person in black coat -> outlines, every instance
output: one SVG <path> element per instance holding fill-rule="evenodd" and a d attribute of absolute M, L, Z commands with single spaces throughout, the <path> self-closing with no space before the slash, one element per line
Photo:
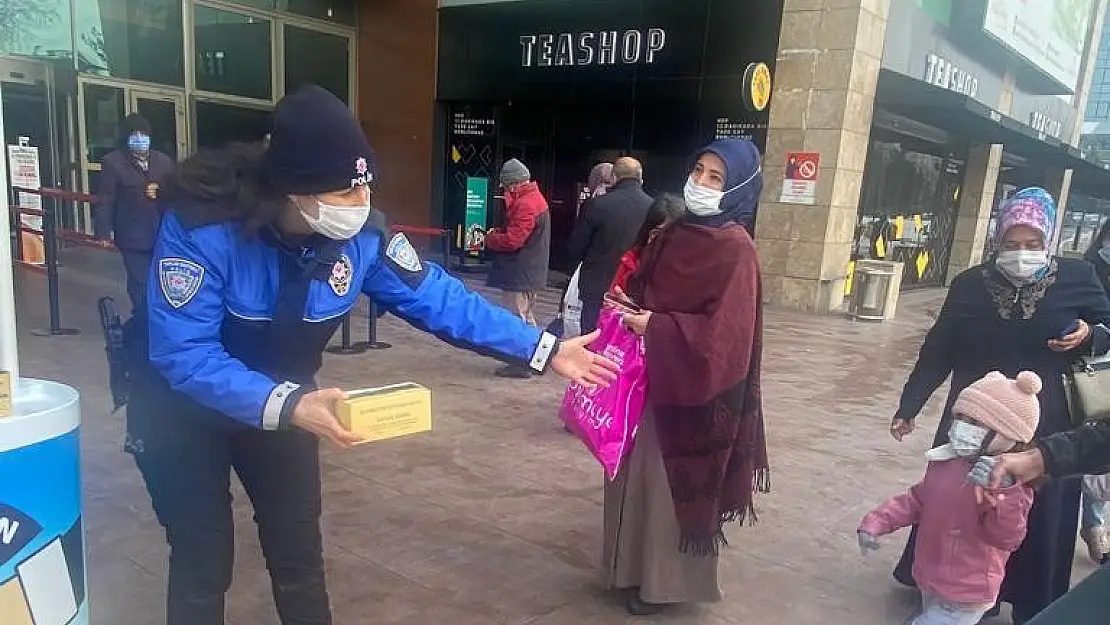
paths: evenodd
<path fill-rule="evenodd" d="M 642 190 L 642 165 L 632 157 L 621 157 L 614 162 L 613 173 L 616 182 L 605 194 L 593 197 L 586 201 L 569 239 L 567 256 L 573 268 L 581 263 L 578 287 L 582 302 L 581 323 L 582 333 L 588 333 L 595 329 L 602 306 L 604 296 L 615 276 L 622 255 L 632 247 L 654 200 Z"/>
<path fill-rule="evenodd" d="M 951 391 L 933 446 L 945 444 L 952 419 L 952 404 L 959 391 L 992 370 L 1012 377 L 1024 369 L 1037 373 L 1045 383 L 1040 398 L 1042 415 L 1037 434 L 1039 438 L 1073 428 L 1062 380 L 1071 359 L 1081 355 L 1106 353 L 1110 338 L 1097 324 L 1110 323 L 1110 302 L 1090 265 L 1079 259 L 1053 258 L 1046 249 L 1055 223 L 1055 202 L 1042 188 L 1020 190 L 1001 207 L 999 217 L 1000 249 L 990 261 L 965 271 L 955 278 L 934 326 L 929 331 L 902 394 L 900 405 L 889 429 L 897 441 L 914 430 L 914 419 L 933 392 L 951 375 Z M 1009 561 L 999 601 L 1012 604 L 1014 625 L 1022 625 L 1069 589 L 1078 520 L 1080 485 L 1076 478 L 1050 483 L 1039 491 L 1029 517 L 1027 538 Z M 897 581 L 912 586 L 913 532 L 894 574 Z"/>
<path fill-rule="evenodd" d="M 151 127 L 148 121 L 138 114 L 131 114 L 124 120 L 122 146 L 104 157 L 99 180 L 94 218 L 94 229 L 97 239 L 108 240 L 114 235 L 114 243 L 122 257 L 127 276 L 127 290 L 134 309 L 140 308 L 145 299 L 146 285 L 152 252 L 162 216 L 156 202 L 175 174 L 176 162 L 169 156 L 151 148 Z"/>

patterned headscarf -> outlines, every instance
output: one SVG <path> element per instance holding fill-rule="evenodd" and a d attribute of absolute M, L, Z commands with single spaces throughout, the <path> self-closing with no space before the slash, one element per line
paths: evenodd
<path fill-rule="evenodd" d="M 1029 187 L 1018 191 L 1012 196 L 1003 202 L 999 210 L 997 238 L 1000 241 L 1008 230 L 1015 226 L 1021 225 L 1030 227 L 1042 233 L 1046 245 L 1051 242 L 1055 227 L 1056 213 L 1056 203 L 1052 196 L 1045 190 L 1039 187 Z"/>
<path fill-rule="evenodd" d="M 613 175 L 613 164 L 608 162 L 602 162 L 594 166 L 589 174 L 587 188 L 591 197 L 604 195 L 607 191 L 616 181 Z"/>

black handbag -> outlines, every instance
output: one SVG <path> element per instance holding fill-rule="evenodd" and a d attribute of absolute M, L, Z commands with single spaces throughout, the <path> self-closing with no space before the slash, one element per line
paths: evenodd
<path fill-rule="evenodd" d="M 1070 412 L 1072 423 L 1078 426 L 1090 421 L 1110 420 L 1110 355 L 1095 357 L 1084 357 L 1070 363 L 1071 370 L 1063 375 L 1064 389 Z"/>

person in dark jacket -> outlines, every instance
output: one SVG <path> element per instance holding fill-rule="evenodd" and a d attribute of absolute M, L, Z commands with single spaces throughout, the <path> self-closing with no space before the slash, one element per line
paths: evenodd
<path fill-rule="evenodd" d="M 503 305 L 530 325 L 536 325 L 534 310 L 536 293 L 546 288 L 550 249 L 550 218 L 547 202 L 526 166 L 517 159 L 510 159 L 503 164 L 499 178 L 504 191 L 506 210 L 505 227 L 490 229 L 486 234 L 486 246 L 493 254 L 493 265 L 487 280 L 488 285 L 503 291 Z M 499 377 L 529 378 L 533 373 L 526 367 L 508 365 L 496 371 Z"/>
<path fill-rule="evenodd" d="M 932 446 L 944 445 L 953 418 L 952 405 L 960 390 L 994 369 L 1010 377 L 1025 369 L 1037 373 L 1045 385 L 1039 396 L 1042 412 L 1037 434 L 1041 438 L 1072 428 L 1062 377 L 1074 356 L 1107 352 L 1108 336 L 1098 325 L 1110 322 L 1110 303 L 1090 265 L 1082 260 L 1052 257 L 1045 246 L 1052 240 L 1056 210 L 1053 198 L 1040 187 L 1020 190 L 999 208 L 999 250 L 988 262 L 963 272 L 954 280 L 935 323 L 927 335 L 915 366 L 907 381 L 890 432 L 898 440 L 913 431 L 915 418 L 931 395 L 951 375 L 951 392 Z M 1014 625 L 1025 623 L 1069 589 L 1077 530 L 1080 492 L 1079 480 L 1070 479 L 1047 484 L 1039 491 L 1029 517 L 1027 538 L 1009 561 L 999 601 L 1012 604 Z M 900 583 L 913 585 L 911 573 L 916 532 L 912 533 L 894 576 Z"/>
<path fill-rule="evenodd" d="M 1110 473 L 1110 421 L 1103 420 L 1089 423 L 1078 429 L 1061 432 L 1045 437 L 1037 441 L 1034 449 L 981 458 L 971 472 L 972 482 L 995 489 L 1002 487 L 1008 476 L 1021 483 L 1028 483 L 1043 477 L 1058 479 L 1086 474 L 1099 475 Z"/>
<path fill-rule="evenodd" d="M 142 345 L 127 415 L 127 449 L 135 458 L 170 547 L 167 607 L 167 625 L 224 625 L 225 595 L 232 582 L 235 534 L 229 487 L 233 469 L 250 498 L 281 625 L 331 625 L 332 619 L 326 587 L 320 520 L 322 504 L 319 440 L 349 447 L 362 437 L 343 428 L 335 413 L 342 390 L 319 386 L 316 379 L 325 345 L 362 295 L 418 328 L 453 344 L 542 372 L 549 370 L 590 386 L 611 381 L 615 365 L 585 348 L 597 335 L 562 341 L 477 296 L 439 266 L 422 260 L 405 236 L 381 230 L 385 220 L 371 208 L 371 186 L 378 181 L 371 148 L 347 105 L 321 87 L 307 86 L 281 99 L 274 111 L 271 143 L 201 151 L 188 159 L 165 202 L 167 210 L 155 247 L 146 308 L 140 309 L 133 344 Z"/>
<path fill-rule="evenodd" d="M 144 301 L 152 251 L 161 220 L 161 213 L 157 201 L 175 173 L 176 163 L 170 156 L 151 148 L 151 128 L 149 122 L 137 113 L 126 117 L 123 124 L 123 146 L 105 156 L 98 184 L 94 226 L 96 238 L 107 241 L 114 234 L 114 243 L 122 257 L 127 277 L 127 290 L 134 310 L 140 309 Z"/>
<path fill-rule="evenodd" d="M 1110 527 L 1107 522 L 1106 504 L 1088 489 L 1085 481 L 1081 503 L 1080 535 L 1087 547 L 1089 558 L 1098 563 L 1110 562 Z M 1102 225 L 1084 257 L 1093 267 L 1105 291 L 1110 295 L 1110 220 Z"/>
<path fill-rule="evenodd" d="M 617 181 L 605 194 L 593 197 L 586 201 L 570 237 L 567 252 L 571 268 L 581 263 L 578 286 L 582 302 L 581 327 L 585 334 L 596 328 L 604 297 L 617 272 L 622 255 L 632 247 L 648 213 L 653 200 L 642 188 L 643 173 L 641 163 L 630 157 L 621 157 L 613 163 L 613 176 Z"/>

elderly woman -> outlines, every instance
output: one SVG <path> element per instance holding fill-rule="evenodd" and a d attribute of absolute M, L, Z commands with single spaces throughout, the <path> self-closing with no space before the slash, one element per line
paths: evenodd
<path fill-rule="evenodd" d="M 624 324 L 645 338 L 649 396 L 635 446 L 620 475 L 606 486 L 604 558 L 609 587 L 624 591 L 627 610 L 634 615 L 654 614 L 675 603 L 716 601 L 721 598 L 717 575 L 719 548 L 725 544 L 724 523 L 752 518 L 753 492 L 766 489 L 768 470 L 760 392 L 762 314 L 759 265 L 753 241 L 736 219 L 753 211 L 762 187 L 759 152 L 748 140 L 717 141 L 700 152 L 685 189 L 686 214 L 645 248 L 639 268 L 629 282 L 628 299 L 642 306 L 643 312 L 626 313 Z"/>
<path fill-rule="evenodd" d="M 602 162 L 595 165 L 591 170 L 588 176 L 587 187 L 587 192 L 590 198 L 605 195 L 608 191 L 616 182 L 613 171 L 614 167 L 613 163 L 607 162 Z"/>
<path fill-rule="evenodd" d="M 1002 205 L 998 219 L 999 249 L 990 261 L 961 273 L 953 282 L 939 316 L 926 337 L 890 429 L 897 441 L 914 430 L 914 419 L 933 392 L 951 375 L 951 392 L 933 445 L 946 443 L 954 399 L 963 388 L 994 369 L 1010 377 L 1025 369 L 1036 372 L 1045 384 L 1040 396 L 1042 415 L 1037 436 L 1049 435 L 1072 428 L 1062 380 L 1070 359 L 1083 354 L 1106 352 L 1108 335 L 1094 325 L 1110 322 L 1110 303 L 1090 265 L 1082 260 L 1053 257 L 1046 248 L 1052 238 L 1056 212 L 1054 199 L 1041 188 L 1022 189 Z M 1077 479 L 1054 482 L 1040 490 L 1030 514 L 1027 539 L 1010 559 L 999 601 L 1012 604 L 1014 624 L 1023 624 L 1068 590 L 1074 552 L 1080 491 Z M 913 533 L 894 574 L 898 581 L 912 586 L 911 572 L 915 537 Z"/>

